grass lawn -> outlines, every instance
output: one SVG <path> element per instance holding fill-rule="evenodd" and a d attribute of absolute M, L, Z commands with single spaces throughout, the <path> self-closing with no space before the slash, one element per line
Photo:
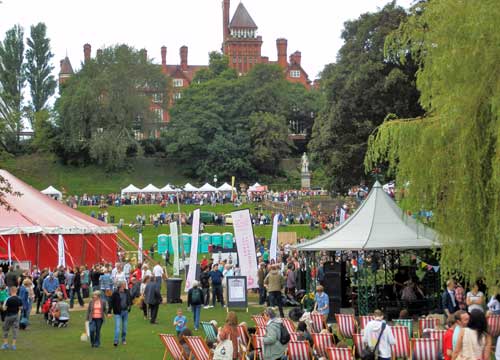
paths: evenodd
<path fill-rule="evenodd" d="M 71 313 L 70 325 L 66 328 L 54 328 L 46 325 L 41 315 L 32 315 L 31 324 L 27 331 L 20 331 L 18 338 L 17 351 L 5 350 L 0 352 L 1 359 L 37 359 L 41 360 L 92 359 L 162 359 L 164 351 L 164 347 L 157 334 L 164 333 L 176 334 L 172 324 L 177 308 L 182 307 L 188 320 L 188 327 L 193 330 L 193 313 L 186 311 L 186 304 L 162 304 L 160 308 L 158 317 L 159 325 L 152 325 L 143 318 L 142 311 L 135 306 L 129 315 L 129 320 L 127 340 L 127 345 L 115 347 L 113 346 L 114 322 L 112 318 L 105 321 L 101 333 L 101 348 L 95 349 L 90 347 L 90 343 L 80 341 L 80 336 L 84 331 L 84 324 L 86 311 L 75 311 Z M 223 324 L 227 312 L 218 305 L 215 309 L 201 309 L 201 321 L 217 320 L 219 326 Z M 255 305 L 250 307 L 248 313 L 243 309 L 234 309 L 237 313 L 239 322 L 244 321 L 253 325 L 249 316 L 261 312 L 263 307 Z M 202 329 L 193 333 L 204 337 Z M 165 291 L 163 286 L 163 297 Z"/>

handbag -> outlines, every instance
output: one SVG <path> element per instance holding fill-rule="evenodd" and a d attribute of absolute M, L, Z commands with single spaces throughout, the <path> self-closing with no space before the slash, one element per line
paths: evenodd
<path fill-rule="evenodd" d="M 213 360 L 232 360 L 233 358 L 233 345 L 231 340 L 225 340 L 218 343 L 214 351 Z"/>
<path fill-rule="evenodd" d="M 374 348 L 372 350 L 368 347 L 363 350 L 361 354 L 361 359 L 364 360 L 375 360 L 376 356 L 375 355 L 383 333 L 386 327 L 386 323 L 382 323 L 382 328 Z"/>

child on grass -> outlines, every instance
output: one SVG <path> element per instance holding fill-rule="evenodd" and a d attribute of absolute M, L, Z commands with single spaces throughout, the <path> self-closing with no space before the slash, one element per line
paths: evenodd
<path fill-rule="evenodd" d="M 177 335 L 178 335 L 186 329 L 187 318 L 183 315 L 183 312 L 181 308 L 178 308 L 177 311 L 177 315 L 174 319 L 173 326 L 174 324 L 175 328 Z"/>

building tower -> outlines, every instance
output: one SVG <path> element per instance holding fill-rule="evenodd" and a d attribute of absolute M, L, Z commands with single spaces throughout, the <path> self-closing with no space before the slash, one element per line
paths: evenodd
<path fill-rule="evenodd" d="M 63 85 L 65 81 L 75 74 L 74 73 L 70 60 L 67 56 L 65 58 L 60 61 L 59 83 L 59 86 Z"/>

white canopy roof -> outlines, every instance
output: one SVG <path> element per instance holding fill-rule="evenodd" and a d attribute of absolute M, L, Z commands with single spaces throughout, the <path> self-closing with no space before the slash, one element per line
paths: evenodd
<path fill-rule="evenodd" d="M 213 192 L 217 191 L 217 188 L 213 186 L 208 183 L 206 183 L 201 187 L 200 186 L 199 191 L 204 192 Z"/>
<path fill-rule="evenodd" d="M 218 189 L 218 191 L 224 191 L 228 192 L 229 191 L 234 191 L 232 190 L 236 191 L 236 189 L 234 188 L 226 182 L 225 183 L 221 185 Z"/>
<path fill-rule="evenodd" d="M 194 192 L 199 191 L 199 189 L 189 183 L 187 183 L 184 187 L 184 191 L 190 192 Z"/>
<path fill-rule="evenodd" d="M 121 193 L 122 195 L 126 193 L 140 193 L 141 191 L 142 190 L 138 188 L 132 184 L 130 184 L 130 185 L 123 189 L 122 189 Z"/>
<path fill-rule="evenodd" d="M 50 186 L 40 192 L 45 195 L 55 195 L 59 197 L 60 198 L 62 197 L 62 193 L 58 190 L 52 186 Z"/>
<path fill-rule="evenodd" d="M 179 189 L 175 189 L 169 184 L 168 184 L 159 190 L 162 192 L 177 192 L 181 191 Z"/>
<path fill-rule="evenodd" d="M 140 191 L 143 193 L 155 193 L 160 192 L 160 189 L 153 185 L 153 184 L 149 184 Z"/>
<path fill-rule="evenodd" d="M 371 250 L 394 249 L 412 249 L 431 248 L 439 245 L 436 234 L 433 230 L 418 223 L 411 217 L 404 215 L 402 211 L 397 205 L 383 190 L 381 185 L 377 180 L 366 199 L 353 215 L 346 220 L 342 225 L 332 231 L 313 240 L 296 246 L 297 250 L 308 251 L 331 250 Z"/>

